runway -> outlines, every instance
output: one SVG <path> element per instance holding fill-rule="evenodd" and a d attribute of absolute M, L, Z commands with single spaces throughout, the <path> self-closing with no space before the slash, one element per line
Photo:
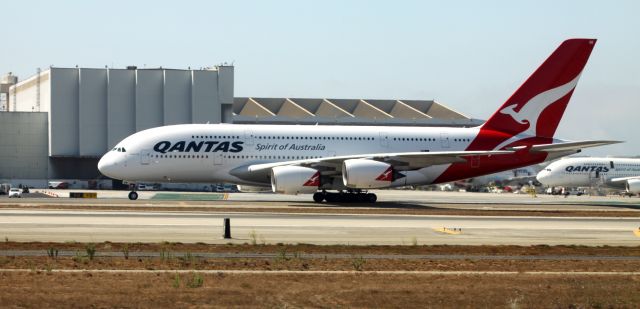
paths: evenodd
<path fill-rule="evenodd" d="M 194 208 L 271 208 L 275 210 L 282 208 L 317 208 L 336 206 L 327 203 L 317 204 L 312 201 L 312 196 L 308 194 L 294 195 L 284 195 L 269 193 L 223 193 L 144 191 L 139 191 L 139 199 L 133 202 L 127 198 L 128 191 L 94 190 L 35 190 L 53 193 L 58 198 L 34 198 L 10 199 L 0 195 L 0 205 L 19 206 L 62 205 L 68 206 L 89 205 L 97 208 L 102 206 L 115 207 L 157 208 L 183 206 Z M 502 193 L 504 194 L 486 193 L 395 190 L 374 190 L 378 197 L 378 202 L 374 204 L 357 205 L 359 209 L 368 208 L 376 209 L 387 208 L 415 208 L 436 207 L 442 209 L 505 210 L 565 211 L 569 210 L 580 211 L 640 211 L 640 197 L 602 196 L 571 196 L 567 197 L 544 195 L 534 197 L 524 194 Z M 98 199 L 68 199 L 70 191 L 96 192 Z M 173 197 L 169 199 L 157 199 L 158 195 Z M 346 209 L 349 204 L 338 206 Z"/>
<path fill-rule="evenodd" d="M 524 217 L 385 215 L 307 214 L 219 212 L 215 213 L 144 211 L 96 211 L 0 209 L 0 236 L 12 241 L 97 242 L 107 241 L 118 242 L 160 242 L 164 241 L 190 243 L 300 243 L 323 244 L 378 245 L 406 244 L 495 245 L 606 245 L 635 246 L 640 245 L 640 239 L 634 232 L 640 225 L 640 218 L 586 218 Z M 223 218 L 231 218 L 233 240 L 221 238 Z M 457 233 L 449 233 L 438 231 L 444 227 Z"/>

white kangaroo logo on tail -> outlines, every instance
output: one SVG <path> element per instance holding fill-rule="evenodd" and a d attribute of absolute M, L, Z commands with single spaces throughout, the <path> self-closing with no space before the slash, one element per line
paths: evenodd
<path fill-rule="evenodd" d="M 543 92 L 537 95 L 524 104 L 518 112 L 514 111 L 518 104 L 512 104 L 500 110 L 500 113 L 510 115 L 514 120 L 520 124 L 529 124 L 528 128 L 498 145 L 495 149 L 499 149 L 511 143 L 521 139 L 537 135 L 536 131 L 538 119 L 542 112 L 549 106 L 567 94 L 576 87 L 580 74 L 579 74 L 572 80 L 565 84 Z"/>

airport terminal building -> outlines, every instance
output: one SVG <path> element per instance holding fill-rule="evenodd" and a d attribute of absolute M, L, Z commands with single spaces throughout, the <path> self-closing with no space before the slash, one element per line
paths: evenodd
<path fill-rule="evenodd" d="M 0 183 L 22 184 L 37 187 L 45 187 L 48 181 L 65 181 L 78 188 L 107 188 L 118 185 L 100 174 L 96 167 L 99 158 L 123 138 L 140 130 L 165 125 L 195 123 L 308 124 L 435 126 L 479 126 L 483 121 L 466 116 L 432 100 L 379 100 L 359 99 L 234 97 L 234 66 L 221 65 L 216 67 L 199 69 L 138 68 L 133 66 L 125 68 L 64 68 L 52 67 L 20 82 L 15 75 L 7 74 L 0 81 Z"/>

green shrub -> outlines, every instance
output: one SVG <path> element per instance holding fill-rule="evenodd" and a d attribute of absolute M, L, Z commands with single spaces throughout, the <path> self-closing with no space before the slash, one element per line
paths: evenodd
<path fill-rule="evenodd" d="M 172 286 L 175 288 L 179 288 L 180 286 L 180 278 L 178 273 L 176 273 L 174 278 Z"/>
<path fill-rule="evenodd" d="M 366 260 L 362 257 L 361 256 L 352 259 L 352 264 L 353 268 L 357 271 L 362 271 L 366 262 Z"/>
<path fill-rule="evenodd" d="M 85 246 L 86 253 L 89 260 L 93 260 L 95 256 L 96 252 L 96 249 L 95 244 L 91 243 L 90 243 Z"/>
<path fill-rule="evenodd" d="M 194 273 L 191 279 L 187 282 L 187 286 L 190 288 L 198 288 L 203 286 L 204 280 L 203 276 L 201 274 L 195 273 Z"/>
<path fill-rule="evenodd" d="M 122 250 L 124 258 L 127 259 L 129 258 L 129 248 L 128 244 L 124 244 L 121 250 Z"/>
<path fill-rule="evenodd" d="M 49 248 L 48 250 L 47 248 L 47 253 L 48 257 L 54 259 L 54 260 L 57 259 L 59 250 L 55 248 Z"/>

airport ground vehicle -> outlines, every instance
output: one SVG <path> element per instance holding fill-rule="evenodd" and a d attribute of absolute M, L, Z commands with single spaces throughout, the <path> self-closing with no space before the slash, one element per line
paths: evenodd
<path fill-rule="evenodd" d="M 22 196 L 22 189 L 18 188 L 10 188 L 9 192 L 8 193 L 8 197 L 11 198 L 21 198 Z"/>
<path fill-rule="evenodd" d="M 106 176 L 136 182 L 219 182 L 258 186 L 271 185 L 273 192 L 285 194 L 313 193 L 314 202 L 376 202 L 377 196 L 366 191 L 370 189 L 444 183 L 540 163 L 545 161 L 580 152 L 582 148 L 611 144 L 616 141 L 566 141 L 554 138 L 555 132 L 595 44 L 595 39 L 572 39 L 563 42 L 525 82 L 482 126 L 469 128 L 431 127 L 331 126 L 196 124 L 166 126 L 144 130 L 125 138 L 101 158 L 97 168 Z M 138 196 L 133 190 L 129 197 L 134 200 Z"/>
<path fill-rule="evenodd" d="M 0 195 L 3 195 L 8 194 L 10 187 L 11 189 L 11 184 L 9 183 L 1 183 L 0 186 Z"/>

